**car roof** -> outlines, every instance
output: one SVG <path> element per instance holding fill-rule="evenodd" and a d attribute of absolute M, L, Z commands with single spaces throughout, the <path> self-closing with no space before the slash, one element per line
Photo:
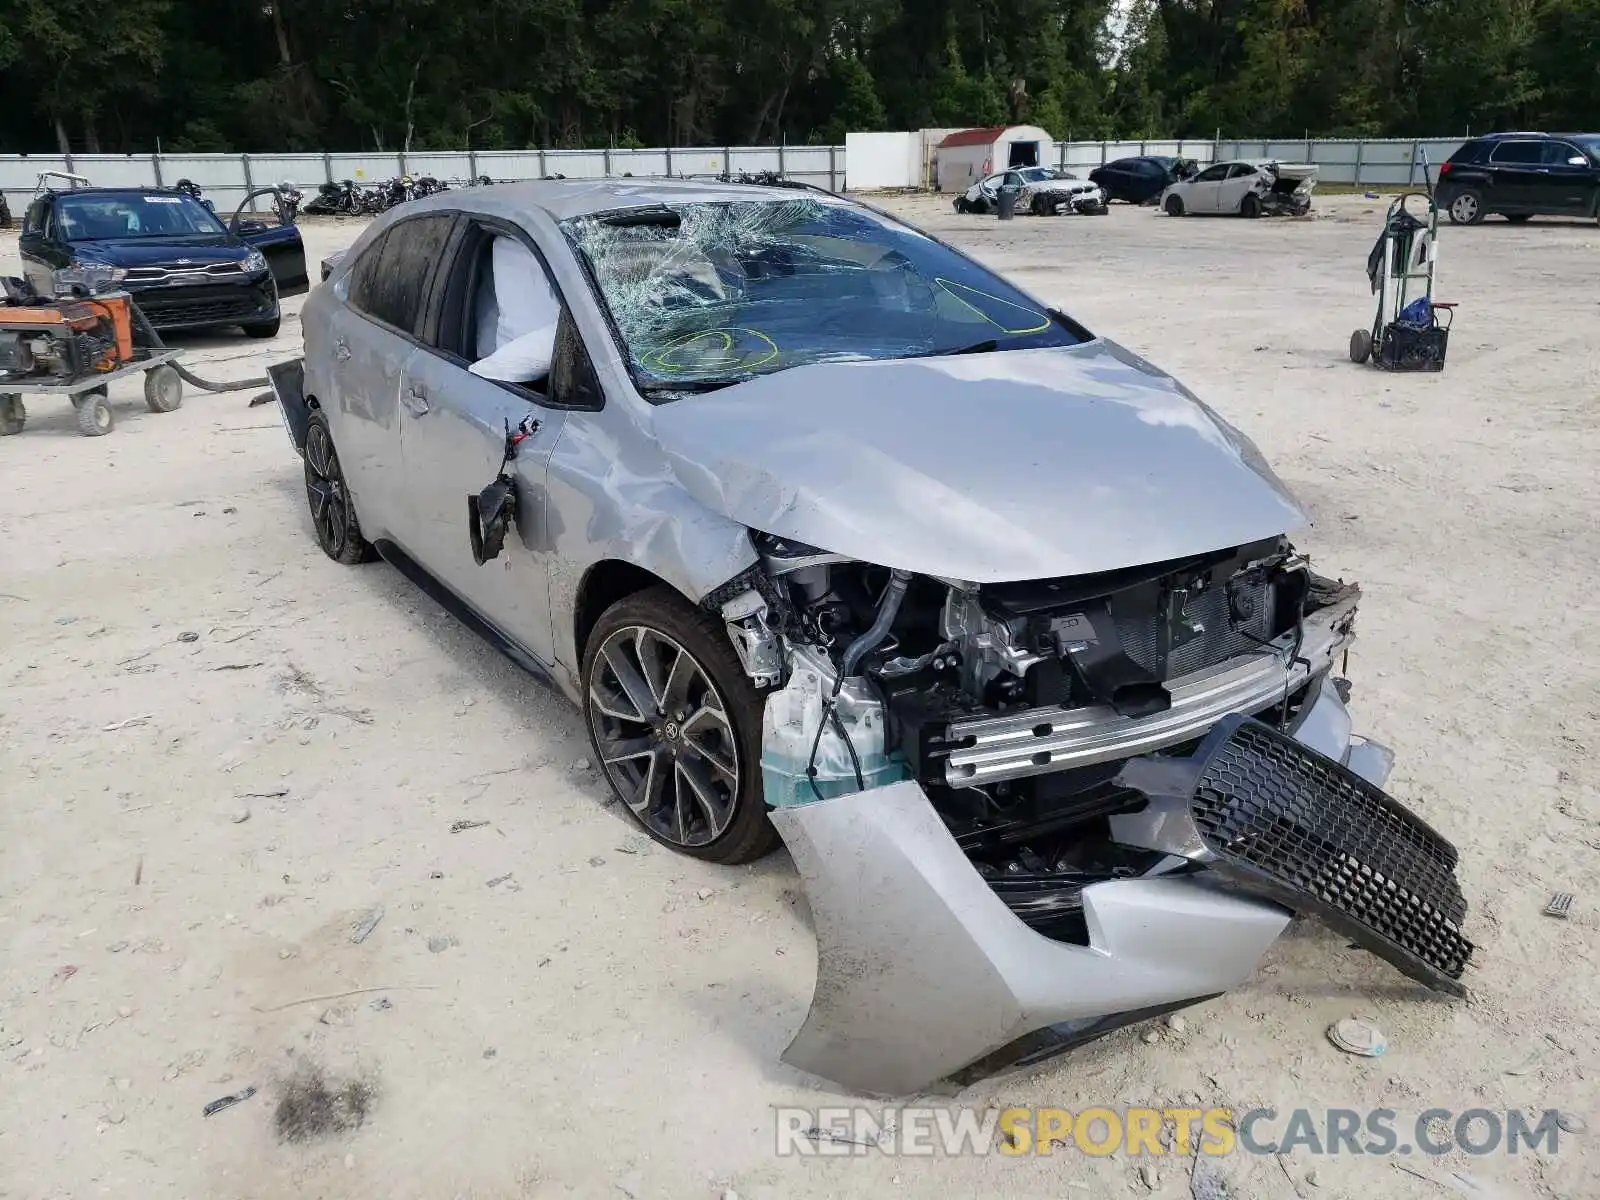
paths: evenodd
<path fill-rule="evenodd" d="M 490 201 L 499 209 L 540 210 L 556 221 L 632 208 L 740 201 L 781 202 L 807 196 L 849 203 L 841 198 L 818 189 L 802 189 L 696 180 L 621 179 L 545 180 L 497 184 L 440 193 L 406 206 L 411 212 L 431 208 L 460 208 L 466 199 Z"/>
<path fill-rule="evenodd" d="M 1521 139 L 1532 138 L 1560 138 L 1564 139 L 1600 137 L 1600 134 L 1589 132 L 1567 131 L 1503 131 L 1481 135 L 1469 140 L 1484 140 L 1488 141 L 1515 138 Z"/>

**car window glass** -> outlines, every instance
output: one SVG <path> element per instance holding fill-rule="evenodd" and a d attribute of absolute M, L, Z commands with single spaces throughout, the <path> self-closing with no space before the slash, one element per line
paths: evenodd
<path fill-rule="evenodd" d="M 1543 146 L 1540 142 L 1526 141 L 1498 142 L 1490 160 L 1497 164 L 1537 164 L 1542 161 Z"/>
<path fill-rule="evenodd" d="M 46 217 L 48 210 L 48 201 L 40 200 L 33 203 L 27 211 L 22 232 L 27 233 L 41 233 L 46 225 Z"/>
<path fill-rule="evenodd" d="M 384 239 L 381 258 L 375 265 L 375 275 L 367 280 L 361 295 L 364 304 L 356 304 L 368 315 L 403 332 L 412 333 L 416 330 L 435 266 L 441 256 L 453 224 L 453 218 L 449 213 L 410 219 L 391 227 Z"/>
<path fill-rule="evenodd" d="M 1543 144 L 1543 165 L 1568 165 L 1571 159 L 1585 157 L 1578 148 L 1564 141 L 1550 141 Z"/>
<path fill-rule="evenodd" d="M 1256 168 L 1247 164 L 1237 164 L 1230 169 L 1229 178 L 1239 178 L 1254 175 L 1256 172 Z"/>
<path fill-rule="evenodd" d="M 388 233 L 375 239 L 354 262 L 350 271 L 347 296 L 350 306 L 361 313 L 372 312 L 373 297 L 380 274 L 382 254 Z"/>
<path fill-rule="evenodd" d="M 1227 164 L 1219 164 L 1204 171 L 1194 177 L 1194 182 L 1216 182 L 1225 178 L 1229 169 Z"/>

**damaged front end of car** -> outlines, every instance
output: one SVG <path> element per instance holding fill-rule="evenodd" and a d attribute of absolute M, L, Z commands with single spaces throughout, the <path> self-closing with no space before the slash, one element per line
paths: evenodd
<path fill-rule="evenodd" d="M 1281 536 L 1186 558 L 1064 578 L 978 584 L 865 564 L 784 537 L 753 534 L 760 563 L 703 601 L 721 614 L 746 672 L 767 693 L 762 766 L 766 800 L 808 891 L 818 944 L 818 981 L 809 1014 L 784 1061 L 864 1093 L 899 1094 L 1038 1060 L 1137 1019 L 1207 999 L 1242 983 L 1296 912 L 1314 915 L 1432 989 L 1457 995 L 1470 952 L 1452 846 L 1382 791 L 1392 755 L 1353 733 L 1341 663 L 1353 639 L 1359 588 L 1323 577 Z"/>

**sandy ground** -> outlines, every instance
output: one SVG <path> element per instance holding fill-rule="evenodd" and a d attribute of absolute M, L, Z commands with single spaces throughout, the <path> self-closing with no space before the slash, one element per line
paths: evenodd
<path fill-rule="evenodd" d="M 0 446 L 0 1197 L 232 1197 L 831 1196 L 1190 1196 L 1190 1164 L 1167 1158 L 1146 1181 L 1130 1157 L 777 1159 L 771 1108 L 849 1099 L 777 1062 L 809 1003 L 815 953 L 792 865 L 782 853 L 753 868 L 720 869 L 637 846 L 592 771 L 576 713 L 474 639 L 388 567 L 339 568 L 314 546 L 297 463 L 273 408 L 192 392 L 176 414 L 147 414 L 135 382 L 114 391 L 115 433 L 82 439 L 64 402 L 35 403 L 26 432 Z M 1471 1003 L 1438 1003 L 1327 932 L 1295 926 L 1246 987 L 1187 1013 L 1185 1029 L 1132 1028 L 1037 1071 L 975 1085 L 961 1099 L 976 1106 L 1204 1103 L 1369 1109 L 1560 1107 L 1589 1121 L 1557 1154 L 1401 1160 L 1427 1180 L 1370 1157 L 1227 1158 L 1219 1167 L 1233 1197 L 1600 1196 L 1596 950 L 1600 805 L 1599 509 L 1600 229 L 1552 221 L 1446 231 L 1440 293 L 1463 303 L 1445 374 L 1392 377 L 1344 361 L 1349 330 L 1371 321 L 1364 263 L 1382 208 L 1345 196 L 1308 221 L 1169 220 L 1145 209 L 1061 220 L 956 218 L 935 198 L 890 201 L 1046 298 L 1171 370 L 1253 436 L 1317 518 L 1304 543 L 1325 572 L 1361 580 L 1367 594 L 1352 671 L 1359 728 L 1398 750 L 1393 789 L 1459 843 L 1478 956 Z M 364 1125 L 324 1140 L 283 1145 L 274 1133 L 275 1088 L 301 1062 L 375 1085 Z M 192 364 L 234 378 L 296 351 L 294 315 L 274 343 L 191 338 Z M 1357 1013 L 1377 1021 L 1391 1045 L 1377 1061 L 1343 1056 L 1323 1036 L 1330 1022 Z M 311 258 L 353 239 L 356 224 L 309 224 Z M 261 1093 L 207 1120 L 201 1106 L 249 1084 Z M 1556 890 L 1578 893 L 1571 920 L 1539 915 Z M 383 918 L 359 945 L 350 926 L 379 904 Z"/>

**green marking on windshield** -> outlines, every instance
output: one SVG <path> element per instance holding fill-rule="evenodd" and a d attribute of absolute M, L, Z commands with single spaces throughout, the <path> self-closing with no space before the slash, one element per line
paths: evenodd
<path fill-rule="evenodd" d="M 645 356 L 642 361 L 647 368 L 667 372 L 679 372 L 733 366 L 752 371 L 777 359 L 781 353 L 773 338 L 757 330 L 739 327 L 695 331 L 678 338 Z M 744 339 L 734 335 L 746 335 L 764 346 L 764 351 L 756 347 L 759 357 L 752 359 L 734 351 L 735 344 Z M 678 356 L 687 352 L 693 361 L 683 363 Z M 697 347 L 706 344 L 707 354 Z"/>
<path fill-rule="evenodd" d="M 957 301 L 1006 334 L 1015 336 L 1043 332 L 1052 324 L 1048 315 L 943 277 L 935 277 L 935 284 Z M 979 298 L 989 306 L 996 306 L 1013 314 L 1021 314 L 1007 318 L 1014 323 L 1023 318 L 1033 322 L 1025 327 L 1013 327 L 975 303 L 969 297 Z"/>

